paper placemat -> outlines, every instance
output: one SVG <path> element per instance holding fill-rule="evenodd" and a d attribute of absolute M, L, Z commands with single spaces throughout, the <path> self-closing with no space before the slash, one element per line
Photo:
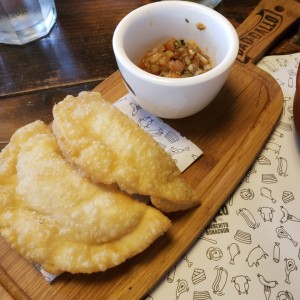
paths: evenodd
<path fill-rule="evenodd" d="M 218 299 L 222 300 L 243 299 L 270 300 L 268 299 L 285 300 L 298 299 L 300 294 L 300 156 L 300 144 L 294 129 L 293 116 L 293 102 L 295 91 L 296 74 L 300 59 L 300 53 L 290 55 L 265 57 L 259 62 L 258 66 L 273 76 L 281 86 L 284 96 L 284 103 L 282 116 L 260 155 L 248 172 L 239 186 L 206 229 L 195 244 L 170 271 L 157 287 L 148 295 L 147 300 L 163 300 L 168 299 L 185 300 L 203 300 Z"/>

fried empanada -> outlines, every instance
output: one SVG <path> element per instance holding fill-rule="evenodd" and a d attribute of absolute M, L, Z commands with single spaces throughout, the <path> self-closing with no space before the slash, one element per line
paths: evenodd
<path fill-rule="evenodd" d="M 105 270 L 121 263 L 144 250 L 156 239 L 167 231 L 170 226 L 170 220 L 158 210 L 135 200 L 115 187 L 102 184 L 96 184 L 82 175 L 64 159 L 58 147 L 54 136 L 42 121 L 36 121 L 20 129 L 13 135 L 9 144 L 3 150 L 0 155 L 0 231 L 9 243 L 20 253 L 32 261 L 39 264 L 47 271 L 54 274 L 59 274 L 65 271 L 73 273 L 88 273 Z"/>
<path fill-rule="evenodd" d="M 74 164 L 85 174 L 97 182 L 108 184 L 117 183 L 120 188 L 131 194 L 149 195 L 153 204 L 163 211 L 167 212 L 181 210 L 195 206 L 200 202 L 192 188 L 188 185 L 174 161 L 159 145 L 152 137 L 137 125 L 128 117 L 102 98 L 99 92 L 81 92 L 78 97 L 68 96 L 54 107 L 53 112 L 54 119 L 52 127 L 60 148 L 67 160 Z"/>

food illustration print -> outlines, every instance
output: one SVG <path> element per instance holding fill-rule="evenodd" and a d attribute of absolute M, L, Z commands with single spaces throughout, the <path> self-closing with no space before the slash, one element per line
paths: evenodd
<path fill-rule="evenodd" d="M 286 221 L 300 222 L 300 219 L 289 213 L 287 209 L 283 206 L 281 206 L 281 210 L 283 214 L 282 218 L 281 218 L 280 222 L 283 223 L 288 222 Z"/>
<path fill-rule="evenodd" d="M 228 276 L 228 271 L 222 267 L 216 266 L 215 269 L 217 273 L 214 281 L 212 287 L 214 295 L 215 294 L 220 295 L 224 295 L 224 293 L 223 291 L 227 282 Z"/>
<path fill-rule="evenodd" d="M 181 294 L 189 291 L 189 289 L 187 281 L 184 279 L 178 279 L 177 282 L 176 296 L 176 300 L 178 300 Z"/>
<path fill-rule="evenodd" d="M 240 254 L 240 249 L 237 243 L 232 243 L 231 245 L 227 247 L 228 250 L 230 255 L 230 259 L 229 264 L 235 265 L 233 264 L 235 264 L 234 260 L 236 256 Z"/>
<path fill-rule="evenodd" d="M 256 220 L 251 212 L 246 208 L 241 208 L 236 212 L 238 216 L 239 215 L 242 216 L 247 224 L 249 228 L 255 229 L 259 227 L 260 225 Z"/>
<path fill-rule="evenodd" d="M 283 226 L 280 226 L 276 228 L 276 232 L 278 237 L 283 239 L 285 239 L 285 238 L 291 241 L 296 248 L 298 244 L 298 242 L 295 242 L 289 233 L 285 230 Z"/>
<path fill-rule="evenodd" d="M 296 271 L 297 269 L 297 268 L 296 264 L 294 260 L 290 258 L 288 259 L 286 258 L 285 260 L 286 264 L 285 268 L 286 276 L 285 282 L 289 284 L 290 284 L 290 274 L 292 271 Z"/>
<path fill-rule="evenodd" d="M 274 215 L 272 214 L 276 211 L 271 207 L 259 207 L 258 211 L 259 211 L 262 218 L 264 222 L 270 221 L 271 222 L 272 222 Z"/>
<path fill-rule="evenodd" d="M 150 114 L 142 109 L 138 104 L 134 103 L 132 99 L 127 94 L 116 102 L 114 104 L 117 108 L 127 115 L 138 125 L 156 140 L 165 151 L 171 155 L 180 170 L 183 171 L 197 159 L 202 155 L 202 151 L 194 144 L 168 125 L 159 118 L 155 116 Z"/>
<path fill-rule="evenodd" d="M 271 203 L 276 203 L 277 201 L 277 200 L 273 198 L 272 194 L 272 190 L 266 187 L 262 187 L 260 190 L 260 193 L 262 197 L 265 197 L 271 200 L 273 202 Z"/>
<path fill-rule="evenodd" d="M 275 242 L 273 250 L 273 260 L 275 263 L 279 263 L 280 259 L 280 243 L 276 242 Z"/>
<path fill-rule="evenodd" d="M 271 281 L 266 280 L 264 276 L 260 274 L 257 274 L 257 276 L 259 280 L 259 282 L 263 285 L 264 289 L 265 299 L 268 300 L 270 299 L 271 293 L 271 289 L 276 287 L 278 284 L 279 283 L 275 280 L 269 280 Z"/>
<path fill-rule="evenodd" d="M 205 231 L 201 233 L 195 243 L 169 272 L 167 277 L 162 280 L 156 288 L 149 292 L 153 300 L 175 299 L 179 295 L 178 300 L 218 300 L 247 299 L 270 300 L 291 300 L 298 299 L 300 294 L 300 234 L 300 170 L 299 153 L 300 145 L 295 138 L 292 105 L 295 89 L 294 85 L 296 72 L 300 59 L 300 53 L 290 55 L 266 57 L 258 64 L 262 69 L 272 75 L 281 86 L 284 96 L 283 113 L 265 146 L 234 192 L 228 197 L 228 201 L 207 227 Z"/>
<path fill-rule="evenodd" d="M 255 266 L 258 267 L 259 265 L 259 260 L 263 259 L 262 258 L 266 259 L 268 255 L 261 247 L 259 244 L 258 246 L 252 249 L 248 255 L 248 256 L 246 259 L 247 262 L 249 267 Z"/>
<path fill-rule="evenodd" d="M 234 283 L 234 286 L 237 291 L 239 295 L 244 294 L 248 294 L 249 288 L 249 283 L 251 280 L 248 276 L 240 275 L 233 277 L 232 278 L 231 282 Z"/>

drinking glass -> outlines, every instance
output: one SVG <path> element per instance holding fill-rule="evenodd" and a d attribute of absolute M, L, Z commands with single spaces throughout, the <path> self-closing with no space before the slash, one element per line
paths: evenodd
<path fill-rule="evenodd" d="M 0 43 L 22 45 L 47 35 L 56 21 L 57 15 L 55 4 L 54 0 L 0 0 Z"/>

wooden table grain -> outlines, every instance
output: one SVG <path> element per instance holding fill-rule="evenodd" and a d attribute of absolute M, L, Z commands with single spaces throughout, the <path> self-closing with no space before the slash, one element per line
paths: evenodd
<path fill-rule="evenodd" d="M 16 129 L 35 120 L 40 119 L 48 123 L 52 121 L 52 108 L 54 104 L 60 101 L 68 94 L 76 95 L 83 90 L 91 90 L 116 71 L 117 67 L 112 49 L 112 38 L 114 29 L 120 20 L 130 11 L 140 6 L 154 1 L 138 0 L 94 0 L 84 1 L 76 0 L 70 1 L 56 0 L 58 19 L 54 27 L 48 36 L 23 46 L 17 46 L 0 44 L 0 150 L 5 146 Z M 223 0 L 215 9 L 228 18 L 236 29 L 244 20 L 258 3 L 258 0 L 247 0 L 241 5 L 241 0 Z M 300 34 L 298 21 L 289 31 L 267 54 L 286 54 L 300 51 Z M 8 299 L 15 298 L 12 292 L 19 296 L 23 295 L 12 282 L 7 281 L 7 286 L 0 286 L 0 299 Z M 31 278 L 38 281 L 43 280 L 37 270 L 32 269 Z M 5 271 L 0 269 L 0 277 L 5 275 Z"/>

